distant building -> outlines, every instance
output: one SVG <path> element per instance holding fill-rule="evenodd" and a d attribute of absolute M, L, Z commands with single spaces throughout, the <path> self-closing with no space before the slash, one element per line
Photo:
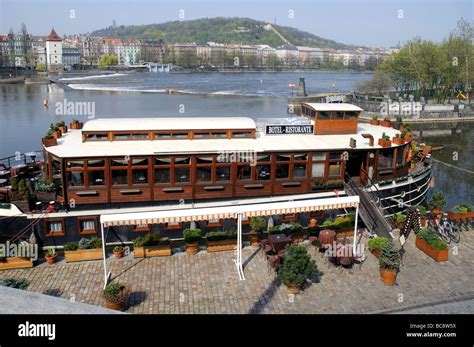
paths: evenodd
<path fill-rule="evenodd" d="M 63 70 L 62 53 L 62 40 L 57 34 L 53 28 L 51 32 L 47 38 L 45 46 L 46 46 L 46 65 L 48 71 L 59 71 Z"/>
<path fill-rule="evenodd" d="M 164 63 L 165 55 L 165 49 L 163 40 L 141 40 L 141 59 L 145 62 Z"/>
<path fill-rule="evenodd" d="M 83 65 L 97 65 L 100 56 L 102 51 L 102 40 L 99 38 L 91 37 L 87 35 L 80 44 L 81 58 Z"/>
<path fill-rule="evenodd" d="M 132 65 L 140 63 L 141 53 L 141 44 L 140 40 L 136 39 L 127 39 L 122 41 L 122 50 L 121 59 L 119 59 L 119 65 Z"/>
<path fill-rule="evenodd" d="M 294 67 L 298 65 L 299 59 L 299 52 L 296 46 L 290 45 L 284 45 L 278 48 L 277 48 L 275 53 L 277 57 L 283 64 L 284 65 L 290 67 Z"/>
<path fill-rule="evenodd" d="M 0 66 L 3 67 L 10 67 L 11 65 L 10 59 L 11 53 L 11 46 L 10 41 L 8 35 L 0 35 Z"/>
<path fill-rule="evenodd" d="M 123 60 L 122 47 L 123 49 L 123 47 L 121 39 L 111 39 L 107 38 L 102 41 L 101 54 L 103 55 L 107 55 L 116 56 L 118 61 L 118 64 L 122 64 Z"/>
<path fill-rule="evenodd" d="M 69 70 L 72 69 L 76 68 L 77 66 L 81 64 L 81 56 L 79 48 L 71 46 L 63 46 L 62 61 L 65 69 Z"/>
<path fill-rule="evenodd" d="M 32 36 L 32 41 L 31 43 L 34 60 L 34 65 L 36 69 L 40 63 L 45 69 L 47 65 L 46 52 L 46 43 L 47 37 L 41 36 Z"/>

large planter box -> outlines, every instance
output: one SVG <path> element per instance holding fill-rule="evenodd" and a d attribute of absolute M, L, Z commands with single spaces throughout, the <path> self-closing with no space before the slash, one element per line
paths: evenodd
<path fill-rule="evenodd" d="M 354 227 L 352 226 L 350 227 L 346 227 L 338 229 L 335 229 L 336 233 L 336 237 L 338 238 L 343 237 L 350 237 L 354 235 Z"/>
<path fill-rule="evenodd" d="M 461 213 L 456 213 L 448 212 L 448 216 L 446 216 L 450 219 L 458 220 L 463 219 L 470 218 L 474 218 L 474 212 L 468 212 L 463 214 Z"/>
<path fill-rule="evenodd" d="M 17 207 L 23 212 L 27 213 L 31 211 L 30 208 L 29 201 L 23 200 L 16 200 L 10 202 L 15 205 Z"/>
<path fill-rule="evenodd" d="M 137 258 L 160 257 L 165 256 L 170 256 L 172 255 L 171 246 L 169 245 L 155 245 L 157 246 L 152 246 L 134 247 L 134 257 Z"/>
<path fill-rule="evenodd" d="M 207 251 L 210 252 L 215 252 L 224 251 L 235 250 L 237 247 L 237 240 L 223 240 L 219 241 L 215 241 L 207 242 Z"/>
<path fill-rule="evenodd" d="M 422 239 L 418 237 L 416 237 L 416 241 L 415 243 L 416 247 L 423 251 L 426 254 L 438 262 L 445 261 L 449 260 L 448 259 L 448 250 L 436 250 L 432 249 L 430 245 L 425 241 Z"/>
<path fill-rule="evenodd" d="M 390 148 L 391 146 L 391 142 L 390 140 L 386 140 L 381 138 L 378 141 L 378 145 L 384 148 Z"/>
<path fill-rule="evenodd" d="M 76 122 L 78 123 L 72 122 L 70 124 L 70 129 L 73 129 L 78 130 L 83 128 L 83 123 L 81 122 Z"/>
<path fill-rule="evenodd" d="M 56 193 L 54 192 L 35 192 L 37 200 L 43 202 L 48 202 L 56 200 Z"/>
<path fill-rule="evenodd" d="M 99 260 L 103 259 L 103 252 L 102 248 L 98 248 L 96 249 L 90 249 L 71 251 L 65 251 L 64 253 L 66 262 L 75 262 L 82 261 L 95 260 Z"/>
<path fill-rule="evenodd" d="M 58 145 L 57 144 L 57 140 L 56 138 L 46 139 L 48 138 L 44 138 L 43 137 L 42 142 L 44 146 L 45 147 L 49 147 Z"/>
<path fill-rule="evenodd" d="M 0 270 L 14 269 L 23 268 L 32 268 L 33 266 L 33 262 L 31 258 L 25 258 L 9 257 L 11 258 L 6 258 L 1 261 L 0 262 Z"/>

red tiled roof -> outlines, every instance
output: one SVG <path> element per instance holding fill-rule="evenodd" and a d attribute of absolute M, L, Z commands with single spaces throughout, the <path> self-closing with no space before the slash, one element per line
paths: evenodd
<path fill-rule="evenodd" d="M 48 41 L 62 41 L 61 39 L 57 34 L 54 29 L 54 27 L 51 31 L 51 32 L 48 37 Z"/>

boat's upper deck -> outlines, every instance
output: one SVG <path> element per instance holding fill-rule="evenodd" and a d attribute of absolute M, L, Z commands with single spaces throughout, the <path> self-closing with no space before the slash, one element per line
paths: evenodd
<path fill-rule="evenodd" d="M 188 153 L 219 153 L 224 151 L 231 152 L 239 151 L 243 152 L 252 151 L 258 152 L 311 151 L 355 150 L 381 148 L 377 143 L 384 133 L 391 138 L 400 132 L 392 128 L 377 126 L 361 123 L 357 124 L 357 133 L 353 134 L 320 135 L 308 134 L 299 134 L 269 135 L 262 131 L 257 131 L 255 138 L 232 138 L 192 139 L 188 138 L 164 140 L 160 139 L 140 139 L 113 141 L 84 141 L 82 132 L 93 131 L 123 131 L 172 129 L 210 129 L 256 129 L 255 122 L 249 118 L 232 118 L 193 118 L 189 120 L 183 118 L 127 119 L 99 119 L 91 121 L 85 124 L 83 130 L 71 130 L 58 139 L 56 146 L 47 147 L 46 150 L 57 157 L 66 158 L 106 157 L 127 155 L 135 156 Z M 373 136 L 374 146 L 369 145 L 369 139 L 362 134 Z M 350 144 L 351 138 L 356 140 L 356 147 L 351 149 Z"/>

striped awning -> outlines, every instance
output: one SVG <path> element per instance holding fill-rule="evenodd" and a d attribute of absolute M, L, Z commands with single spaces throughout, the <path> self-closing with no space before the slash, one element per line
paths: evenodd
<path fill-rule="evenodd" d="M 359 203 L 359 196 L 347 196 L 345 197 L 327 198 L 279 202 L 230 206 L 217 207 L 193 209 L 177 209 L 160 211 L 117 214 L 101 215 L 100 220 L 104 227 L 144 224 L 151 224 L 172 223 L 198 221 L 202 221 L 214 219 L 229 219 L 236 218 L 241 213 L 243 218 L 249 217 L 266 216 L 296 213 L 302 213 L 315 211 L 357 207 Z"/>

